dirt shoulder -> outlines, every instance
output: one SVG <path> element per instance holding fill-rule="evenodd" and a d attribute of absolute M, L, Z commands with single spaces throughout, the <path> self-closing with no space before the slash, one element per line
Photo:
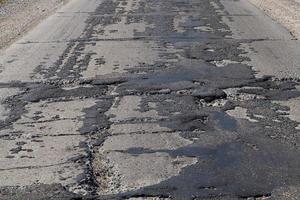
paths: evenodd
<path fill-rule="evenodd" d="M 0 50 L 6 47 L 25 33 L 31 28 L 40 22 L 40 20 L 44 18 L 52 13 L 59 7 L 64 4 L 68 0 L 0 0 Z"/>
<path fill-rule="evenodd" d="M 293 35 L 299 39 L 300 39 L 300 0 L 249 0 L 250 2 L 259 8 L 265 11 L 265 13 L 280 23 L 288 29 Z"/>

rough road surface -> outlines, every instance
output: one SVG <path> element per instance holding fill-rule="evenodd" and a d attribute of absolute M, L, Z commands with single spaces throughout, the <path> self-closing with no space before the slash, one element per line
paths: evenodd
<path fill-rule="evenodd" d="M 0 48 L 6 47 L 14 41 L 22 36 L 29 30 L 39 22 L 47 16 L 51 15 L 59 7 L 68 0 L 0 0 Z"/>
<path fill-rule="evenodd" d="M 300 199 L 300 128 L 299 124 L 300 102 L 300 44 L 290 33 L 245 0 L 71 0 L 70 2 L 7 49 L 0 56 L 0 200 L 77 200 L 84 199 L 177 200 L 208 199 L 229 200 Z"/>

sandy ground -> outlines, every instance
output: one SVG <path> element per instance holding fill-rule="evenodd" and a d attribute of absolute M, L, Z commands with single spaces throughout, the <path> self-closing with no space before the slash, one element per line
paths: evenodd
<path fill-rule="evenodd" d="M 21 36 L 29 30 L 33 26 L 40 22 L 40 20 L 52 13 L 56 9 L 62 5 L 62 4 L 68 0 L 4 0 L 0 1 L 0 49 L 2 49 L 10 44 Z"/>
<path fill-rule="evenodd" d="M 256 6 L 265 11 L 267 15 L 268 15 L 280 23 L 288 29 L 293 35 L 299 39 L 300 39 L 300 0 L 248 0 Z"/>

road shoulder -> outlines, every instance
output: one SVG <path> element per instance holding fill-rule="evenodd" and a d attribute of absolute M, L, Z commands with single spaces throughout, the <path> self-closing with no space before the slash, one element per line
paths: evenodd
<path fill-rule="evenodd" d="M 11 44 L 40 22 L 41 20 L 50 15 L 58 8 L 69 0 L 29 0 L 25 1 L 19 0 L 7 0 L 2 2 L 0 6 L 0 49 L 3 49 Z"/>
<path fill-rule="evenodd" d="M 300 1 L 298 0 L 249 0 L 249 2 L 250 2 L 260 9 L 264 11 L 267 15 L 271 17 L 275 20 L 280 23 L 290 31 L 293 35 L 299 39 L 300 39 L 300 12 L 299 14 L 300 6 Z"/>

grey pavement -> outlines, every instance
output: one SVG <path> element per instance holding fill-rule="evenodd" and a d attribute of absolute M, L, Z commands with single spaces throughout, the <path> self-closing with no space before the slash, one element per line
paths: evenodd
<path fill-rule="evenodd" d="M 16 42 L 0 53 L 0 200 L 77 200 L 81 199 L 184 200 L 210 199 L 229 200 L 300 199 L 300 58 L 300 43 L 288 31 L 245 0 L 72 0 Z"/>

